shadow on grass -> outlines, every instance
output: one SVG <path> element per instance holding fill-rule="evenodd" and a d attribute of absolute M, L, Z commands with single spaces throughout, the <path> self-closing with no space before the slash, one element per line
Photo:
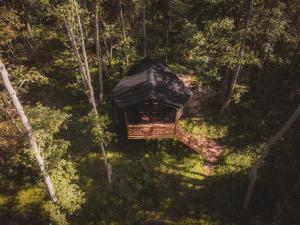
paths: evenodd
<path fill-rule="evenodd" d="M 99 154 L 95 152 L 91 152 L 82 157 L 79 163 L 79 169 L 81 176 L 81 185 L 86 194 L 87 201 L 77 216 L 71 219 L 74 223 L 83 224 L 253 224 L 257 223 L 264 224 L 270 224 L 272 218 L 262 215 L 267 211 L 262 211 L 258 208 L 246 213 L 241 210 L 241 203 L 247 183 L 247 178 L 244 171 L 236 172 L 229 172 L 225 174 L 214 174 L 205 177 L 201 172 L 195 173 L 191 170 L 196 166 L 192 163 L 196 154 L 186 154 L 184 162 L 176 157 L 176 153 L 159 149 L 154 150 L 151 142 L 147 143 L 142 142 L 128 143 L 125 151 L 123 146 L 114 145 L 107 148 L 112 155 L 113 175 L 113 183 L 110 187 L 107 183 L 103 162 Z"/>

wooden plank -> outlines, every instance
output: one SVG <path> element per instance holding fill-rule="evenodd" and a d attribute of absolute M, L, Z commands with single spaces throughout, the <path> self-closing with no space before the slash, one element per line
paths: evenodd
<path fill-rule="evenodd" d="M 159 123 L 155 124 L 128 124 L 127 126 L 128 134 L 128 138 L 131 139 L 145 139 L 152 138 L 150 139 L 159 138 L 174 138 L 175 136 L 175 124 L 162 124 Z"/>
<path fill-rule="evenodd" d="M 215 142 L 212 140 L 207 139 L 203 138 L 204 139 L 199 139 L 195 137 L 194 136 L 183 129 L 181 127 L 177 126 L 175 132 L 176 139 L 189 147 L 196 152 L 202 154 L 210 161 L 216 161 L 217 157 L 221 154 L 222 150 L 221 146 L 220 146 Z"/>

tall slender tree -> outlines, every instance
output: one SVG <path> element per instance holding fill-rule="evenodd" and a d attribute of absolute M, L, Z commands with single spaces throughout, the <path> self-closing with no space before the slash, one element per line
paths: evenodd
<path fill-rule="evenodd" d="M 222 113 L 226 110 L 229 105 L 231 101 L 239 75 L 242 69 L 242 63 L 239 63 L 236 67 L 230 85 L 227 97 L 222 106 L 220 110 L 221 114 Z M 245 30 L 247 30 L 250 21 L 252 8 L 253 4 L 253 0 L 245 0 L 246 10 L 247 10 L 246 15 L 244 27 Z M 243 60 L 245 51 L 245 47 L 246 41 L 244 36 L 241 42 L 237 58 L 240 60 Z"/>
<path fill-rule="evenodd" d="M 0 71 L 4 85 L 9 94 L 15 108 L 18 114 L 25 129 L 29 142 L 29 143 L 34 154 L 40 170 L 43 177 L 48 190 L 50 196 L 53 202 L 57 202 L 57 198 L 55 193 L 55 189 L 50 177 L 45 167 L 44 159 L 41 155 L 41 151 L 37 141 L 33 133 L 32 127 L 27 117 L 19 100 L 15 90 L 12 85 L 9 79 L 9 75 L 1 59 L 0 60 Z"/>
<path fill-rule="evenodd" d="M 265 145 L 264 149 L 262 153 L 252 166 L 249 178 L 249 184 L 244 200 L 243 205 L 243 209 L 247 209 L 249 205 L 250 200 L 254 190 L 257 177 L 257 172 L 258 170 L 262 165 L 267 156 L 268 156 L 272 146 L 286 133 L 298 118 L 300 114 L 300 105 L 298 105 L 298 106 L 294 112 L 289 119 L 288 119 L 277 133 L 269 139 Z"/>
<path fill-rule="evenodd" d="M 90 74 L 89 67 L 86 50 L 85 43 L 84 34 L 80 16 L 79 9 L 78 5 L 76 1 L 73 1 L 74 9 L 75 7 L 75 12 L 77 20 L 79 31 L 79 33 L 81 44 L 82 55 L 84 60 L 85 69 L 87 81 L 87 85 L 89 90 L 90 98 L 90 102 L 95 113 L 96 114 L 98 114 L 96 100 L 94 94 L 93 85 L 92 87 L 92 82 Z"/>
<path fill-rule="evenodd" d="M 63 19 L 65 23 L 70 41 L 73 50 L 78 62 L 79 68 L 84 86 L 86 89 L 88 98 L 94 114 L 98 120 L 99 115 L 93 89 L 91 77 L 90 75 L 88 61 L 85 47 L 84 34 L 80 16 L 79 8 L 77 3 L 75 0 L 71 0 L 71 6 L 74 8 L 76 20 L 78 26 L 79 34 L 79 39 L 80 45 L 77 43 L 75 34 L 72 27 L 74 26 L 68 18 L 64 17 Z M 110 164 L 107 159 L 106 153 L 103 142 L 101 142 L 100 146 L 102 157 L 103 155 L 105 167 L 107 171 L 107 178 L 109 183 L 111 183 L 112 170 Z M 80 46 L 82 52 L 80 53 L 77 46 Z M 100 62 L 102 66 L 102 62 L 100 58 Z"/>
<path fill-rule="evenodd" d="M 119 16 L 120 22 L 122 33 L 122 39 L 124 43 L 125 45 L 127 41 L 127 40 L 125 28 L 125 24 L 123 12 L 123 5 L 122 0 L 119 0 Z M 127 67 L 129 64 L 129 57 L 126 52 L 125 58 L 125 62 Z"/>
<path fill-rule="evenodd" d="M 95 22 L 95 37 L 96 51 L 98 68 L 99 86 L 99 104 L 102 104 L 103 96 L 103 76 L 102 72 L 103 64 L 103 57 L 100 44 L 99 31 L 99 4 L 98 0 L 95 0 L 94 4 L 95 10 L 95 16 L 94 14 L 95 19 L 94 24 Z"/>

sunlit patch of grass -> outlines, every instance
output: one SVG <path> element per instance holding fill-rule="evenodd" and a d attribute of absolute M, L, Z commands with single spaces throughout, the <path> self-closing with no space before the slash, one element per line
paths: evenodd
<path fill-rule="evenodd" d="M 192 118 L 184 118 L 179 121 L 180 126 L 182 127 L 191 133 L 196 136 L 203 137 L 211 138 L 214 139 L 218 139 L 223 138 L 228 135 L 228 126 L 224 125 L 216 124 L 211 124 L 205 121 L 201 122 Z"/>
<path fill-rule="evenodd" d="M 218 175 L 224 175 L 232 173 L 244 172 L 246 173 L 251 166 L 255 159 L 256 159 L 257 155 L 253 150 L 249 150 L 253 147 L 249 145 L 249 149 L 241 152 L 231 151 L 228 150 L 224 153 L 223 162 L 215 167 L 214 169 L 214 173 Z"/>

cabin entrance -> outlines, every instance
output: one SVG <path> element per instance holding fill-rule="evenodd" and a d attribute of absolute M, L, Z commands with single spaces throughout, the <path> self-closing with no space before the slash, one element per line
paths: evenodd
<path fill-rule="evenodd" d="M 129 139 L 134 139 L 157 138 L 168 138 L 173 137 L 175 130 L 176 116 L 177 108 L 164 104 L 153 101 L 141 103 L 127 108 L 125 112 L 126 121 L 128 136 Z"/>
<path fill-rule="evenodd" d="M 126 110 L 127 124 L 144 124 L 159 123 L 163 124 L 170 123 L 175 123 L 176 117 L 176 108 L 174 107 L 159 103 L 155 102 L 146 102 L 144 103 L 138 104 L 130 107 Z"/>

